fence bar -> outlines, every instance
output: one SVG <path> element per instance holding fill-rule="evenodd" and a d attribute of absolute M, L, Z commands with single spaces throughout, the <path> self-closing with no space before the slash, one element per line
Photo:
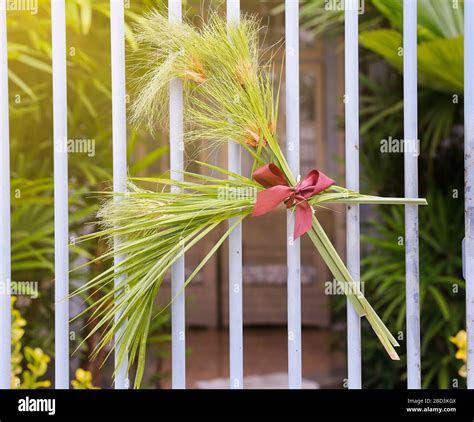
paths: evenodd
<path fill-rule="evenodd" d="M 286 120 L 287 142 L 287 159 L 293 174 L 298 175 L 300 170 L 299 165 L 300 160 L 299 141 L 300 132 L 299 115 L 299 7 L 298 0 L 285 0 L 285 28 L 286 50 Z M 300 389 L 302 378 L 301 337 L 301 283 L 300 274 L 301 270 L 300 257 L 300 240 L 293 240 L 295 218 L 294 213 L 287 211 L 287 236 L 288 302 L 288 380 L 290 389 Z"/>
<path fill-rule="evenodd" d="M 0 0 L 0 7 L 0 130 L 0 281 L 2 289 L 0 293 L 0 389 L 10 389 L 11 349 L 11 324 L 10 301 L 11 259 L 11 235 L 10 212 L 10 159 L 9 136 L 8 79 L 7 29 L 6 24 L 6 0 Z"/>
<path fill-rule="evenodd" d="M 358 45 L 358 11 L 354 6 L 354 1 L 346 0 L 345 7 L 345 149 L 346 171 L 346 185 L 348 189 L 359 191 L 359 68 Z M 348 389 L 361 389 L 361 333 L 360 318 L 351 303 L 347 300 L 347 333 L 348 367 Z M 355 282 L 360 284 L 360 222 L 359 205 L 353 204 L 347 206 L 346 219 L 346 245 L 347 267 Z"/>
<path fill-rule="evenodd" d="M 230 368 L 230 376 L 229 380 L 231 389 L 243 389 L 243 296 L 242 273 L 242 227 L 240 223 L 229 236 L 229 346 Z M 241 148 L 237 143 L 229 142 L 228 147 L 228 169 L 235 173 L 241 174 Z M 237 24 L 240 20 L 240 0 L 227 0 L 227 16 L 228 24 Z M 231 225 L 235 224 L 235 220 L 231 219 L 229 223 Z"/>
<path fill-rule="evenodd" d="M 185 266 L 184 255 L 173 264 L 171 274 L 173 306 L 172 308 L 172 388 L 177 389 L 184 389 L 186 385 L 185 366 L 185 296 L 184 292 L 185 270 Z M 184 149 L 183 138 L 183 93 L 182 82 L 178 79 L 173 79 L 170 84 L 170 167 L 172 180 L 183 180 L 183 153 Z M 181 0 L 169 0 L 169 20 L 172 22 L 180 22 L 182 19 L 182 7 Z M 176 187 L 172 188 L 176 191 Z"/>
<path fill-rule="evenodd" d="M 66 33 L 65 0 L 52 0 L 51 5 L 52 36 L 53 117 L 54 134 L 54 222 L 55 234 L 54 238 L 55 244 L 55 389 L 69 389 L 69 305 L 67 297 L 69 293 L 69 256 L 68 245 L 69 241 L 68 222 L 68 167 L 67 144 L 67 87 L 66 64 Z"/>
<path fill-rule="evenodd" d="M 467 387 L 474 390 L 474 79 L 470 76 L 474 74 L 474 0 L 465 0 L 464 5 L 464 15 L 465 19 L 464 28 L 464 61 L 465 65 L 464 74 L 464 87 L 465 93 L 464 97 L 465 105 L 465 143 L 464 147 L 465 165 L 465 258 L 466 301 L 467 355 Z"/>
<path fill-rule="evenodd" d="M 113 159 L 113 188 L 114 192 L 126 192 L 127 186 L 127 152 L 126 101 L 125 68 L 125 41 L 124 18 L 124 0 L 110 0 L 111 43 L 112 103 Z M 120 368 L 116 368 L 115 381 L 115 389 L 127 389 L 129 386 L 127 375 L 127 369 L 128 363 L 126 359 Z M 119 265 L 125 257 L 117 254 L 114 257 L 114 265 Z M 123 282 L 126 277 L 123 275 L 115 278 L 115 286 Z M 122 330 L 115 334 L 115 344 L 118 345 Z M 118 247 L 119 243 L 118 237 L 114 241 L 114 248 Z M 114 351 L 116 360 L 118 356 L 118 347 Z M 121 197 L 114 197 L 114 200 L 119 201 Z M 117 314 L 114 318 L 118 319 L 121 314 Z"/>
<path fill-rule="evenodd" d="M 404 70 L 403 74 L 404 82 L 404 157 L 405 197 L 418 197 L 418 152 L 407 146 L 418 146 L 417 115 L 417 0 L 403 0 L 403 32 Z M 417 205 L 405 205 L 405 243 L 406 273 L 406 305 L 407 371 L 408 389 L 421 389 L 420 338 L 419 285 L 418 210 Z"/>

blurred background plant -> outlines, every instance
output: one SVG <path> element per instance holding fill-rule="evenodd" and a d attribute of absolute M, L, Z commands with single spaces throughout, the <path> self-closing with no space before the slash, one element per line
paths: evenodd
<path fill-rule="evenodd" d="M 49 381 L 38 381 L 52 374 L 47 364 L 54 355 L 54 279 L 54 248 L 52 160 L 53 156 L 51 40 L 50 1 L 39 0 L 37 13 L 9 10 L 7 19 L 10 96 L 12 223 L 12 280 L 21 281 L 25 280 L 39 282 L 39 295 L 36 300 L 26 296 L 18 296 L 16 314 L 22 313 L 29 322 L 27 329 L 21 328 L 22 343 L 30 345 L 14 352 L 19 360 L 12 376 L 21 377 L 21 387 L 49 387 Z M 90 193 L 108 188 L 112 171 L 109 1 L 71 0 L 66 2 L 67 30 L 68 114 L 68 133 L 71 140 L 90 140 L 94 145 L 94 154 L 72 153 L 69 159 L 70 202 L 71 268 L 77 263 L 95 256 L 106 246 L 95 243 L 75 245 L 74 239 L 86 230 L 93 230 L 98 201 Z M 141 131 L 137 130 L 129 133 L 128 146 L 131 165 L 129 171 L 131 175 L 137 175 L 144 171 L 159 172 L 159 160 L 167 151 L 167 145 L 161 145 Z M 75 382 L 79 387 L 89 385 L 88 373 L 94 374 L 94 381 L 100 384 L 102 378 L 98 362 L 88 362 L 87 355 L 93 344 L 80 348 L 71 366 L 85 366 L 90 372 L 81 372 Z M 127 22 L 131 23 L 146 9 L 153 6 L 156 2 L 143 0 L 127 8 Z M 71 284 L 76 285 L 91 277 L 99 268 L 95 266 L 71 275 Z M 127 47 L 134 52 L 135 44 L 130 26 L 126 26 Z M 77 329 L 70 350 L 79 344 L 82 336 Z M 72 309 L 83 306 L 79 301 L 71 304 Z M 19 317 L 17 324 L 23 324 L 25 320 Z M 156 326 L 157 334 L 162 328 Z"/>
<path fill-rule="evenodd" d="M 11 387 L 18 389 L 31 389 L 46 388 L 51 386 L 51 381 L 45 378 L 51 358 L 42 349 L 38 347 L 33 348 L 28 346 L 24 346 L 22 341 L 25 333 L 25 329 L 27 322 L 23 317 L 18 309 L 15 308 L 16 297 L 12 297 L 11 303 L 12 307 L 12 362 Z M 78 368 L 75 373 L 76 377 L 71 383 L 73 389 L 93 389 L 98 388 L 93 386 L 91 372 Z"/>
<path fill-rule="evenodd" d="M 453 386 L 458 377 L 458 365 L 449 336 L 464 326 L 464 282 L 462 278 L 461 243 L 464 231 L 463 192 L 463 1 L 418 0 L 418 56 L 419 136 L 421 147 L 419 159 L 420 196 L 428 198 L 430 206 L 420 210 L 420 291 L 422 346 L 422 379 L 424 388 L 447 388 Z M 403 41 L 402 37 L 403 21 L 402 2 L 397 0 L 365 0 L 365 13 L 360 16 L 361 74 L 361 174 L 364 190 L 375 194 L 399 196 L 403 195 L 403 154 L 381 154 L 381 139 L 403 140 Z M 392 329 L 398 330 L 404 341 L 405 313 L 404 221 L 402 209 L 374 208 L 376 218 L 366 223 L 365 250 L 362 278 L 367 294 Z M 367 332 L 363 337 L 364 387 L 404 388 L 406 384 L 406 356 L 401 349 L 402 359 L 397 366 L 380 359 L 380 349 Z M 324 0 L 304 0 L 301 6 L 302 27 L 312 30 L 314 36 L 336 37 L 343 32 L 344 15 L 342 11 L 327 11 Z M 333 304 L 336 319 L 345 320 L 345 304 L 336 300 Z"/>
<path fill-rule="evenodd" d="M 12 388 L 32 388 L 51 387 L 50 380 L 38 380 L 45 375 L 50 358 L 49 356 L 44 354 L 43 350 L 37 347 L 33 348 L 22 345 L 22 339 L 25 333 L 26 320 L 22 316 L 19 310 L 14 308 L 15 298 L 13 297 L 11 302 L 12 304 L 12 363 L 11 384 Z"/>

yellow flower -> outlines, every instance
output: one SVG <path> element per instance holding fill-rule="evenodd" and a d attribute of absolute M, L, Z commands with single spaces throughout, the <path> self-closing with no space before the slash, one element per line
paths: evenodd
<path fill-rule="evenodd" d="M 90 371 L 87 371 L 81 368 L 78 368 L 75 373 L 75 379 L 71 381 L 71 385 L 73 386 L 73 389 L 98 389 L 98 387 L 95 387 L 92 383 L 92 375 Z"/>
<path fill-rule="evenodd" d="M 455 355 L 456 359 L 464 360 L 462 361 L 466 362 L 467 358 L 467 346 L 466 331 L 464 330 L 460 330 L 456 335 L 455 337 L 451 337 L 449 338 L 451 342 L 455 344 L 458 348 L 458 350 Z"/>
<path fill-rule="evenodd" d="M 463 360 L 464 364 L 467 362 L 467 339 L 465 330 L 460 330 L 454 337 L 450 337 L 449 340 L 457 346 L 458 350 L 455 355 L 456 359 Z M 459 375 L 463 377 L 467 377 L 467 368 L 465 364 L 458 370 Z"/>

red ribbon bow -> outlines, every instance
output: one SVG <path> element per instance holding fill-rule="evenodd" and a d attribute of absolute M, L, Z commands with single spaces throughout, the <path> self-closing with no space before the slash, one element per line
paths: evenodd
<path fill-rule="evenodd" d="M 296 206 L 296 218 L 293 238 L 296 239 L 311 229 L 312 225 L 312 216 L 313 212 L 307 200 L 326 189 L 336 182 L 321 172 L 314 170 L 310 171 L 295 187 L 290 187 L 283 173 L 275 164 L 271 163 L 257 169 L 253 174 L 253 178 L 266 189 L 257 193 L 257 197 L 256 204 L 253 211 L 252 216 L 259 216 L 268 213 L 276 207 L 283 201 L 288 208 Z"/>

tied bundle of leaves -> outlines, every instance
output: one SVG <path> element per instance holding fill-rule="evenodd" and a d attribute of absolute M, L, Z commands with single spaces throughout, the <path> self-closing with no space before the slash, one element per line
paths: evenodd
<path fill-rule="evenodd" d="M 88 336 L 100 331 L 102 336 L 93 356 L 109 344 L 118 349 L 115 367 L 119 369 L 128 354 L 128 370 L 136 363 L 135 387 L 139 387 L 144 371 L 147 339 L 155 301 L 166 274 L 180 257 L 222 223 L 232 219 L 232 223 L 186 280 L 187 286 L 238 224 L 253 212 L 257 195 L 266 189 L 251 177 L 242 176 L 200 161 L 214 176 L 184 172 L 184 182 L 161 178 L 141 178 L 131 180 L 127 194 L 103 193 L 108 196 L 99 213 L 100 231 L 86 236 L 84 240 L 105 237 L 111 241 L 119 239 L 118 244 L 96 260 L 113 259 L 115 253 L 125 258 L 90 281 L 74 294 L 87 294 L 92 303 L 77 319 L 90 312 L 90 322 L 94 324 Z M 240 23 L 230 24 L 216 14 L 212 14 L 200 31 L 189 23 L 170 23 L 162 13 L 154 12 L 144 18 L 137 30 L 140 47 L 148 51 L 148 63 L 141 63 L 148 70 L 137 81 L 137 98 L 131 110 L 133 123 L 147 122 L 151 132 L 157 123 L 166 127 L 168 120 L 169 85 L 175 80 L 183 81 L 185 128 L 184 140 L 195 149 L 232 141 L 237 143 L 253 157 L 253 168 L 272 164 L 285 178 L 290 189 L 297 185 L 297 175 L 292 174 L 276 138 L 277 111 L 279 89 L 274 90 L 272 59 L 263 62 L 263 51 L 259 48 L 260 24 L 253 16 L 242 17 Z M 398 343 L 364 297 L 315 216 L 314 210 L 326 203 L 401 203 L 424 204 L 425 200 L 396 198 L 387 199 L 361 195 L 338 186 L 333 185 L 303 201 L 311 207 L 311 228 L 307 233 L 338 282 L 349 287 L 344 289 L 358 314 L 365 316 L 391 358 L 399 359 L 394 348 Z M 154 191 L 136 186 L 137 182 L 156 185 Z M 229 191 L 256 193 L 243 195 L 224 195 Z M 295 209 L 302 203 L 285 201 L 290 208 Z M 124 280 L 111 289 L 115 278 Z M 96 292 L 102 292 L 99 300 Z"/>

